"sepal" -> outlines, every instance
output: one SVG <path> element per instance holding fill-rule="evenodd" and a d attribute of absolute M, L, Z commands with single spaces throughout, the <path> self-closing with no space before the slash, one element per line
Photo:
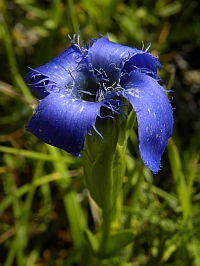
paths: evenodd
<path fill-rule="evenodd" d="M 97 119 L 96 126 L 100 134 L 90 135 L 86 136 L 85 144 L 85 148 L 81 153 L 82 161 L 83 159 L 84 174 L 86 185 L 88 188 L 92 197 L 100 207 L 104 210 L 110 210 L 113 206 L 121 190 L 125 167 L 124 166 L 124 161 L 123 150 L 120 145 L 117 144 L 119 134 L 118 127 L 114 118 L 106 118 L 104 119 Z M 99 135 L 101 134 L 103 138 Z"/>

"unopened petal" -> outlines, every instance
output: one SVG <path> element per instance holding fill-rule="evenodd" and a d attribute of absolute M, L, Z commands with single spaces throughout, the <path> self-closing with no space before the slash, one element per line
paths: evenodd
<path fill-rule="evenodd" d="M 52 145 L 65 150 L 75 156 L 79 157 L 80 153 L 84 146 L 85 135 L 91 132 L 92 127 L 95 125 L 96 117 L 100 114 L 100 110 L 102 103 L 87 102 L 60 94 L 56 93 L 52 93 L 40 101 L 36 109 L 34 114 L 26 127 L 27 131 L 29 131 L 41 140 L 48 144 Z"/>
<path fill-rule="evenodd" d="M 161 157 L 167 145 L 169 139 L 172 133 L 173 127 L 173 121 L 172 108 L 165 94 L 163 87 L 159 85 L 156 81 L 148 75 L 133 71 L 130 75 L 124 86 L 124 90 L 122 94 L 131 104 L 135 110 L 138 122 L 139 148 L 140 154 L 143 161 L 154 173 L 158 172 L 160 168 Z"/>

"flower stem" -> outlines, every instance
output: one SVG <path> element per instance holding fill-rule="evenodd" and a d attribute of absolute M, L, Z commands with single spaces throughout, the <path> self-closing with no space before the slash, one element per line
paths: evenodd
<path fill-rule="evenodd" d="M 107 210 L 103 210 L 102 216 L 103 218 L 102 231 L 102 235 L 100 243 L 99 252 L 99 254 L 102 256 L 100 257 L 104 257 L 106 252 L 106 244 L 107 244 L 110 233 L 110 229 L 113 216 L 113 215 L 115 211 L 115 207 L 109 211 Z"/>

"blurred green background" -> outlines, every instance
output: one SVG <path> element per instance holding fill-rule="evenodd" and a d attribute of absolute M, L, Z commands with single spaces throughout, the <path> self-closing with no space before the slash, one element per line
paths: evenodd
<path fill-rule="evenodd" d="M 135 1 L 111 0 L 86 0 L 78 1 L 68 0 L 64 1 L 58 0 L 0 0 L 0 265 L 34 266 L 53 265 L 120 265 L 124 266 L 161 265 L 200 266 L 200 166 L 199 162 L 200 138 L 200 6 L 199 1 L 183 0 L 139 0 Z M 127 155 L 127 169 L 123 185 L 124 204 L 121 214 L 122 227 L 132 229 L 135 235 L 134 242 L 115 258 L 108 260 L 96 261 L 84 241 L 83 230 L 88 227 L 97 234 L 101 223 L 99 211 L 89 196 L 84 184 L 81 161 L 58 149 L 44 144 L 29 133 L 25 132 L 24 127 L 30 118 L 37 102 L 25 82 L 25 77 L 29 70 L 28 67 L 34 68 L 47 62 L 70 45 L 68 36 L 78 32 L 80 27 L 81 39 L 87 41 L 91 38 L 97 38 L 101 35 L 109 35 L 110 40 L 141 49 L 143 44 L 147 48 L 151 42 L 150 50 L 154 55 L 158 55 L 163 68 L 160 74 L 165 83 L 166 88 L 173 91 L 170 96 L 174 110 L 175 123 L 173 136 L 162 160 L 162 170 L 155 176 L 142 164 L 138 154 L 137 131 L 133 131 L 130 138 Z"/>

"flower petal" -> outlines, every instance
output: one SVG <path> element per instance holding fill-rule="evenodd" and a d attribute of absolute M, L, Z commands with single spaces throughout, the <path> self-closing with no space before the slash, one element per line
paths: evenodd
<path fill-rule="evenodd" d="M 158 84 L 154 79 L 149 76 L 145 74 L 140 73 L 137 71 L 132 71 L 124 86 L 124 90 L 121 95 L 126 98 L 131 104 L 135 110 L 138 122 L 139 148 L 141 157 L 144 163 L 155 173 L 159 172 L 160 167 L 160 163 L 161 157 L 165 149 L 172 132 L 173 127 L 173 123 L 172 108 L 165 94 L 163 87 Z"/>
<path fill-rule="evenodd" d="M 49 62 L 29 72 L 27 76 L 29 80 L 31 88 L 36 91 L 41 98 L 46 97 L 49 93 L 54 92 L 60 92 L 63 88 L 66 92 L 66 93 L 70 92 L 71 93 L 74 89 L 73 93 L 77 95 L 77 90 L 79 89 L 83 90 L 92 86 L 96 82 L 94 74 L 91 70 L 88 63 L 87 56 L 83 55 L 82 51 L 78 45 L 72 42 L 71 46 L 63 52 L 57 56 Z"/>
<path fill-rule="evenodd" d="M 26 127 L 27 131 L 29 131 L 41 140 L 51 145 L 65 150 L 75 156 L 80 157 L 80 152 L 84 146 L 85 135 L 91 131 L 92 127 L 94 127 L 97 115 L 100 115 L 100 109 L 103 103 L 93 102 L 89 102 L 83 101 L 79 99 L 75 99 L 71 97 L 57 93 L 52 93 L 39 102 L 34 114 Z"/>
<path fill-rule="evenodd" d="M 129 73 L 136 69 L 143 69 L 155 74 L 156 76 L 156 69 L 161 67 L 161 66 L 157 59 L 150 54 L 145 51 L 111 42 L 107 37 L 103 37 L 94 42 L 94 43 L 88 50 L 89 54 L 92 58 L 93 68 L 98 70 L 102 68 L 110 79 L 110 82 L 113 84 L 118 81 L 121 72 Z"/>

